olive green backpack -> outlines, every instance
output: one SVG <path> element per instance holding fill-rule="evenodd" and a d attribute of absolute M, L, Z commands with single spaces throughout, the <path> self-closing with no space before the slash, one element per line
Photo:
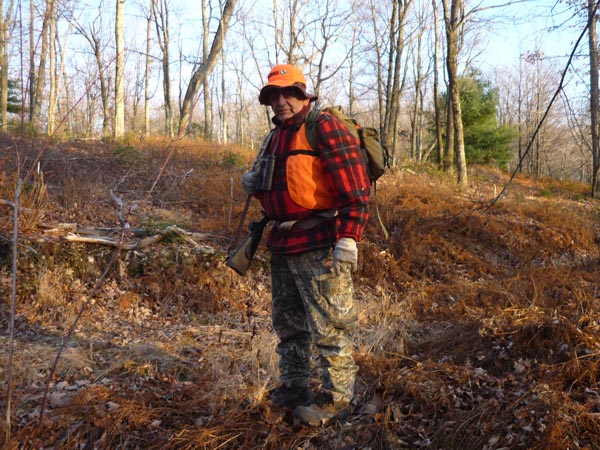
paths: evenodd
<path fill-rule="evenodd" d="M 326 113 L 331 115 L 342 121 L 351 133 L 359 140 L 361 149 L 366 163 L 368 176 L 373 186 L 375 197 L 375 205 L 378 219 L 387 240 L 389 234 L 380 216 L 376 200 L 376 180 L 380 178 L 390 166 L 390 157 L 387 148 L 381 144 L 378 129 L 362 126 L 355 120 L 346 115 L 341 106 L 332 106 L 321 109 L 314 108 L 309 112 L 305 120 L 306 128 L 306 135 L 309 143 L 313 149 L 317 148 L 316 118 L 322 113 Z"/>

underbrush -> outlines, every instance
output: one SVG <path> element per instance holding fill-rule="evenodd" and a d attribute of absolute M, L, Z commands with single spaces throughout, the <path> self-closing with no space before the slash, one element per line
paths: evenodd
<path fill-rule="evenodd" d="M 435 171 L 393 169 L 377 183 L 377 205 L 391 237 L 385 240 L 373 211 L 362 243 L 354 287 L 361 312 L 355 334 L 355 357 L 360 367 L 353 412 L 348 422 L 321 429 L 297 427 L 287 413 L 270 408 L 264 396 L 277 382 L 276 340 L 270 326 L 268 253 L 261 247 L 247 277 L 239 277 L 223 264 L 246 197 L 238 185 L 253 152 L 187 141 L 174 143 L 153 140 L 142 143 L 112 144 L 104 142 L 60 143 L 48 149 L 21 200 L 12 423 L 13 447 L 143 449 L 282 449 L 401 449 L 600 448 L 600 395 L 598 383 L 600 309 L 598 299 L 599 229 L 597 203 L 579 197 L 580 186 L 517 177 L 502 197 L 493 202 L 509 175 L 486 168 L 473 168 L 471 187 L 460 192 L 449 178 Z M 8 324 L 12 219 L 7 214 L 0 217 L 1 323 Z M 134 244 L 157 235 L 172 225 L 183 231 L 145 246 L 120 251 L 116 245 L 71 241 L 67 236 L 97 233 L 105 241 Z M 11 154 L 0 155 L 0 194 L 4 200 L 14 201 L 15 169 Z M 116 252 L 119 256 L 99 288 L 94 287 Z M 23 148 L 23 160 L 31 160 L 36 152 L 35 140 Z M 53 373 L 52 362 L 62 343 L 66 346 Z M 253 202 L 248 217 L 259 216 L 259 207 Z M 65 334 L 82 311 L 72 335 Z M 3 354 L 1 367 L 6 377 L 7 354 Z M 38 422 L 45 393 L 44 422 Z M 8 336 L 0 335 L 4 349 Z"/>

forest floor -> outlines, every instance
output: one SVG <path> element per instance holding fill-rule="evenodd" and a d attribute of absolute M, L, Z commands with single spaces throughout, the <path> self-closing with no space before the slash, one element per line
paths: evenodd
<path fill-rule="evenodd" d="M 352 414 L 346 421 L 322 428 L 297 426 L 288 412 L 268 405 L 265 394 L 277 384 L 276 340 L 270 325 L 270 286 L 267 251 L 261 247 L 246 277 L 237 275 L 223 263 L 245 201 L 238 180 L 253 156 L 247 150 L 188 142 L 171 145 L 158 141 L 119 145 L 96 141 L 56 142 L 4 140 L 0 141 L 0 303 L 0 397 L 4 420 L 0 441 L 9 449 L 338 449 L 476 449 L 600 449 L 600 291 L 600 204 L 588 198 L 586 185 L 516 176 L 497 201 L 493 201 L 509 181 L 509 175 L 491 168 L 471 167 L 469 188 L 459 190 L 448 176 L 426 167 L 400 167 L 389 172 L 377 183 L 377 204 L 391 237 L 385 240 L 373 213 L 362 244 L 355 286 L 361 313 L 354 335 L 356 361 L 360 365 Z M 16 275 L 12 271 L 13 209 L 18 161 L 33 173 L 25 179 L 19 203 L 19 243 Z M 248 217 L 257 218 L 259 209 L 253 201 Z M 15 315 L 11 315 L 12 282 L 15 286 Z"/>

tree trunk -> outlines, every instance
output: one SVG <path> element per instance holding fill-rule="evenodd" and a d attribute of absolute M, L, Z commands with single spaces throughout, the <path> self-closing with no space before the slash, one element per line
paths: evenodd
<path fill-rule="evenodd" d="M 588 0 L 589 47 L 590 69 L 590 114 L 592 149 L 592 167 L 591 194 L 594 199 L 598 194 L 598 184 L 600 161 L 600 149 L 598 124 L 599 102 L 599 64 L 598 45 L 596 21 L 596 0 Z"/>
<path fill-rule="evenodd" d="M 49 61 L 49 98 L 48 107 L 47 130 L 48 135 L 52 135 L 55 130 L 55 123 L 57 88 L 56 65 L 56 25 L 55 2 L 56 1 L 52 0 L 49 13 Z"/>
<path fill-rule="evenodd" d="M 391 49 L 388 64 L 389 75 L 387 86 L 386 110 L 385 114 L 383 139 L 385 144 L 390 151 L 393 163 L 396 160 L 399 147 L 398 141 L 400 124 L 400 105 L 405 76 L 401 78 L 402 63 L 402 55 L 404 50 L 405 32 L 405 24 L 408 10 L 413 0 L 395 0 L 393 6 L 392 18 L 390 24 L 390 35 Z"/>
<path fill-rule="evenodd" d="M 445 156 L 442 133 L 442 115 L 439 90 L 439 35 L 437 2 L 436 0 L 432 0 L 433 11 L 434 15 L 434 51 L 433 60 L 434 82 L 433 86 L 434 104 L 436 143 L 438 150 L 438 166 L 443 169 Z"/>
<path fill-rule="evenodd" d="M 192 106 L 200 85 L 206 80 L 216 65 L 224 40 L 235 5 L 238 0 L 226 0 L 221 19 L 213 41 L 210 52 L 207 59 L 198 67 L 192 75 L 190 82 L 186 91 L 182 105 L 178 129 L 178 137 L 182 137 L 185 133 L 190 117 Z"/>
<path fill-rule="evenodd" d="M 33 115 L 35 99 L 35 94 L 34 96 L 36 82 L 35 63 L 34 38 L 35 9 L 34 4 L 34 0 L 30 0 L 30 5 L 29 42 L 29 120 L 30 124 L 33 124 Z"/>
<path fill-rule="evenodd" d="M 157 6 L 156 1 L 152 3 L 154 8 L 153 12 L 157 34 L 158 42 L 161 49 L 162 56 L 161 60 L 163 75 L 163 89 L 165 116 L 165 134 L 170 137 L 173 137 L 173 120 L 171 94 L 170 71 L 170 55 L 169 48 L 170 44 L 169 23 L 169 13 L 167 0 L 159 0 L 160 2 Z"/>
<path fill-rule="evenodd" d="M 376 71 L 377 79 L 376 77 L 377 95 L 378 115 L 379 131 L 383 145 L 387 146 L 387 141 L 386 136 L 387 128 L 385 125 L 385 111 L 384 90 L 382 68 L 384 67 L 383 62 L 383 51 L 380 43 L 378 39 L 375 39 L 374 46 L 376 61 Z M 375 9 L 375 1 L 371 0 L 370 5 L 370 16 L 374 30 L 374 35 L 378 36 L 379 34 L 377 29 L 378 27 L 377 17 Z"/>
<path fill-rule="evenodd" d="M 226 104 L 225 99 L 227 94 L 226 93 L 225 65 L 226 61 L 224 52 L 221 52 L 221 60 L 222 64 L 221 77 L 221 108 L 220 106 L 221 113 L 222 143 L 226 145 L 228 144 L 228 130 L 229 126 L 227 114 L 226 109 Z"/>
<path fill-rule="evenodd" d="M 48 49 L 48 37 L 49 15 L 51 0 L 47 0 L 41 32 L 41 46 L 38 69 L 36 79 L 33 106 L 30 117 L 34 129 L 39 130 L 41 127 L 41 108 L 45 84 L 45 72 Z"/>
<path fill-rule="evenodd" d="M 444 171 L 454 175 L 455 171 L 455 135 L 454 130 L 453 109 L 451 103 L 447 97 L 446 106 L 446 113 L 447 117 L 446 128 L 446 139 L 444 159 Z"/>
<path fill-rule="evenodd" d="M 145 69 L 144 94 L 144 98 L 145 102 L 144 107 L 144 133 L 145 137 L 150 137 L 150 86 L 151 64 L 150 54 L 151 48 L 151 35 L 152 13 L 154 6 L 154 0 L 150 0 L 150 7 L 147 18 L 146 41 Z"/>
<path fill-rule="evenodd" d="M 8 132 L 8 93 L 9 85 L 8 81 L 9 67 L 8 44 L 10 39 L 10 33 L 12 18 L 13 1 L 11 0 L 8 5 L 7 11 L 4 17 L 1 16 L 4 10 L 4 1 L 0 1 L 0 19 L 2 20 L 0 34 L 0 74 L 1 78 L 0 85 L 0 112 L 1 128 L 3 132 Z"/>
<path fill-rule="evenodd" d="M 203 139 L 206 141 L 210 141 L 212 136 L 211 124 L 212 106 L 210 100 L 210 88 L 207 77 L 202 82 L 203 88 L 204 116 Z M 202 0 L 202 12 L 203 34 L 203 62 L 207 61 L 209 54 L 209 37 L 210 33 L 207 9 L 207 4 L 206 0 Z"/>
<path fill-rule="evenodd" d="M 464 142 L 464 137 L 458 80 L 458 32 L 461 20 L 460 15 L 463 8 L 463 0 L 453 0 L 449 12 L 448 7 L 447 0 L 443 0 L 445 16 L 447 43 L 447 57 L 448 89 L 448 96 L 452 111 L 452 119 L 454 138 L 454 147 L 455 153 L 458 185 L 462 186 L 466 186 L 468 182 Z"/>
<path fill-rule="evenodd" d="M 411 124 L 411 152 L 412 156 L 416 162 L 422 162 L 423 152 L 422 146 L 423 108 L 423 78 L 422 49 L 423 31 L 426 27 L 423 16 L 419 14 L 419 31 L 416 37 L 415 63 L 413 64 L 414 76 L 414 103 L 412 111 Z"/>
<path fill-rule="evenodd" d="M 116 0 L 116 13 L 115 30 L 116 52 L 115 88 L 115 113 L 114 136 L 117 140 L 124 135 L 124 67 L 125 59 L 124 48 L 123 27 L 124 5 L 125 0 Z"/>

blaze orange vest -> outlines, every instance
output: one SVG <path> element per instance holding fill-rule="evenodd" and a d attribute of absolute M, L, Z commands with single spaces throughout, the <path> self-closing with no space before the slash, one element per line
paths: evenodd
<path fill-rule="evenodd" d="M 286 175 L 289 195 L 296 204 L 308 209 L 329 209 L 335 207 L 334 191 L 324 173 L 320 158 L 320 153 L 311 146 L 307 138 L 305 124 L 303 123 L 291 139 L 286 161 Z"/>

